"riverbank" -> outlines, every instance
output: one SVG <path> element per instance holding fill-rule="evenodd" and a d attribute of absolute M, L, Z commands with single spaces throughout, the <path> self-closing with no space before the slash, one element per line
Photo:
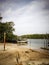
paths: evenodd
<path fill-rule="evenodd" d="M 45 63 L 45 65 L 49 63 L 49 53 L 47 53 L 44 51 L 38 51 L 28 48 L 23 45 L 24 46 L 20 45 L 22 46 L 14 44 L 7 44 L 6 42 L 6 49 L 7 50 L 3 51 L 3 44 L 0 44 L 0 65 L 17 65 L 17 58 L 18 58 L 18 60 L 19 64 L 18 65 L 38 65 Z"/>

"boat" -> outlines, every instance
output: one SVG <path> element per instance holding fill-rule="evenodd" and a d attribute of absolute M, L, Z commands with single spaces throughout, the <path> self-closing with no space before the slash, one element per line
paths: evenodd
<path fill-rule="evenodd" d="M 19 43 L 27 43 L 27 41 L 16 41 Z"/>

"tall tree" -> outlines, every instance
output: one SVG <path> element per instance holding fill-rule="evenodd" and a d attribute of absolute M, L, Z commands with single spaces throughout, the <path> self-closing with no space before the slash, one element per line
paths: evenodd
<path fill-rule="evenodd" d="M 14 24 L 13 22 L 9 22 L 3 23 L 0 22 L 0 41 L 4 42 L 3 41 L 3 35 L 4 37 L 3 33 L 4 35 L 4 31 L 8 37 L 7 38 L 8 41 L 9 33 L 11 37 L 13 35 L 13 31 L 16 29 L 13 28 Z"/>

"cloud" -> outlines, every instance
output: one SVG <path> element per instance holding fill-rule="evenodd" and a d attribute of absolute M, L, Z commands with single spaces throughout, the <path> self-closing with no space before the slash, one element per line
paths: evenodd
<path fill-rule="evenodd" d="M 4 12 L 5 10 L 9 9 L 9 6 L 12 10 L 16 10 L 14 9 L 19 8 L 26 5 L 32 1 L 34 0 L 0 0 L 0 11 Z"/>
<path fill-rule="evenodd" d="M 4 18 L 3 21 L 14 21 L 15 25 L 14 27 L 16 31 L 15 31 L 15 34 L 21 35 L 21 34 L 29 34 L 30 33 L 31 34 L 31 33 L 46 33 L 47 32 L 49 33 L 49 9 L 46 8 L 47 5 L 46 4 L 48 0 L 47 1 L 46 0 L 44 1 L 44 0 L 35 0 L 35 1 L 31 1 L 31 2 L 27 3 L 27 5 L 26 4 L 23 6 L 20 7 L 20 4 L 18 8 L 17 7 L 15 7 L 15 10 L 13 6 L 10 6 L 10 7 L 8 6 L 8 9 L 5 8 L 5 10 L 3 14 L 3 17 Z M 13 2 L 14 6 L 16 6 L 16 4 L 15 4 Z M 10 5 L 12 5 L 12 3 Z M 24 2 L 24 1 L 23 2 Z M 21 2 L 22 3 L 22 2 Z M 13 9 L 14 9 L 14 10 Z"/>

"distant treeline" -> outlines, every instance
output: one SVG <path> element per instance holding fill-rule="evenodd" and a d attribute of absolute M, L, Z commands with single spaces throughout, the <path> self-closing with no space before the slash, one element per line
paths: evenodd
<path fill-rule="evenodd" d="M 21 38 L 25 38 L 32 39 L 49 39 L 49 34 L 29 34 L 27 35 L 22 35 Z"/>

